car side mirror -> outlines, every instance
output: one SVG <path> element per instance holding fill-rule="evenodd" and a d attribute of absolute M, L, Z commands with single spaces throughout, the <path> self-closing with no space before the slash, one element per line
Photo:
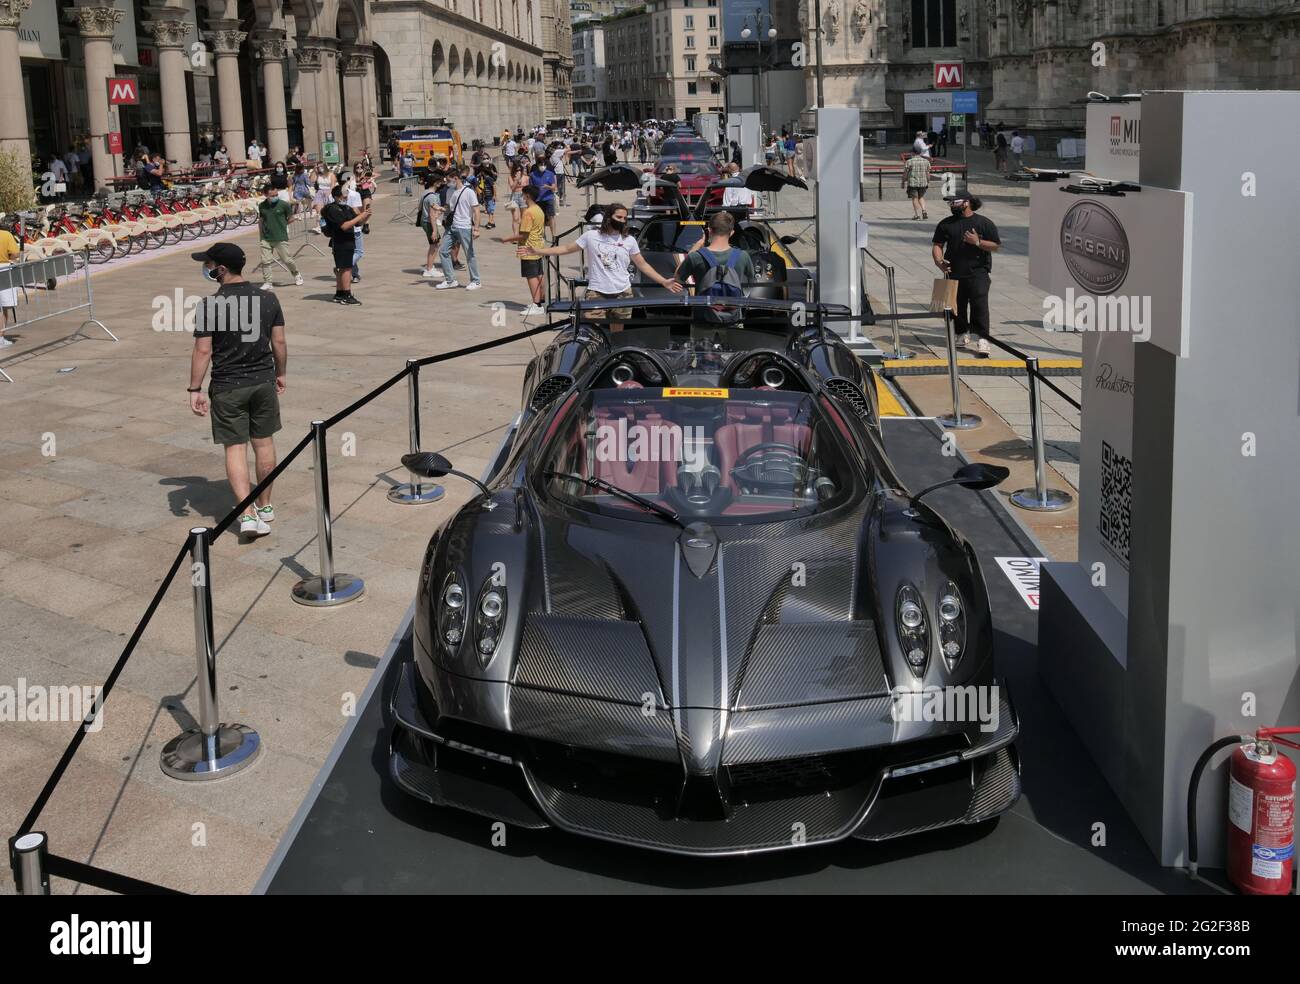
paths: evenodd
<path fill-rule="evenodd" d="M 452 464 L 443 456 L 434 452 L 416 452 L 403 455 L 401 461 L 402 465 L 410 471 L 423 477 L 434 478 L 443 477 L 452 472 Z"/>
<path fill-rule="evenodd" d="M 909 508 L 913 511 L 923 497 L 938 489 L 956 484 L 968 489 L 979 491 L 995 487 L 1007 478 L 1010 472 L 1008 468 L 979 462 L 973 462 L 959 468 L 950 479 L 931 485 L 910 498 Z"/>

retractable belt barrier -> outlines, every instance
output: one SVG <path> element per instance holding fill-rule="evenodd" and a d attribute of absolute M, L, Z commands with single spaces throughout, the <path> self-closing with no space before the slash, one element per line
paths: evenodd
<path fill-rule="evenodd" d="M 94 302 L 89 261 L 83 263 L 79 272 L 72 253 L 64 253 L 46 258 L 16 262 L 0 269 L 0 294 L 10 289 L 21 295 L 22 303 L 16 306 L 17 322 L 9 328 L 22 328 L 50 318 L 80 311 L 86 311 L 86 317 L 71 337 L 79 337 L 89 325 L 96 325 L 116 343 L 117 337 L 94 315 Z M 9 382 L 15 381 L 0 364 L 0 377 Z M 49 287 L 60 278 L 66 278 L 57 289 Z"/>
<path fill-rule="evenodd" d="M 185 894 L 140 880 L 49 853 L 48 836 L 34 828 L 156 612 L 188 555 L 193 593 L 200 724 L 169 741 L 160 755 L 160 768 L 175 779 L 202 780 L 227 777 L 250 765 L 261 750 L 259 735 L 246 725 L 222 723 L 219 715 L 216 654 L 213 643 L 210 546 L 308 446 L 313 446 L 316 490 L 320 573 L 297 583 L 292 590 L 293 601 L 320 608 L 353 600 L 365 590 L 360 578 L 334 572 L 325 436 L 330 429 L 405 379 L 414 380 L 408 387 L 412 451 L 419 451 L 418 369 L 478 353 L 568 325 L 567 318 L 438 355 L 408 360 L 403 369 L 359 399 L 327 419 L 313 421 L 312 428 L 263 480 L 212 528 L 195 527 L 179 550 L 89 709 L 9 844 L 10 867 L 20 895 L 49 895 L 49 876 L 55 875 L 123 894 Z"/>

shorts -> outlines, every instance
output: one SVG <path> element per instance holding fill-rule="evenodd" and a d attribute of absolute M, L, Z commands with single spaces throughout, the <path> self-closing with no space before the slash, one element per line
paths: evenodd
<path fill-rule="evenodd" d="M 922 198 L 928 190 L 928 186 L 918 187 L 909 186 L 907 189 L 907 195 L 909 199 Z"/>
<path fill-rule="evenodd" d="M 346 238 L 342 237 L 332 243 L 332 250 L 335 271 L 350 270 L 353 265 L 355 250 L 355 237 L 350 234 L 345 234 Z"/>
<path fill-rule="evenodd" d="M 543 260 L 540 258 L 536 259 L 520 259 L 521 277 L 528 278 L 543 276 Z"/>
<path fill-rule="evenodd" d="M 546 201 L 540 201 L 538 204 L 542 211 L 545 218 L 549 219 L 555 217 L 555 203 L 553 198 Z"/>
<path fill-rule="evenodd" d="M 274 382 L 269 381 L 244 386 L 209 394 L 211 427 L 214 443 L 224 446 L 247 444 L 251 438 L 269 438 L 281 428 L 280 410 Z"/>
<path fill-rule="evenodd" d="M 618 308 L 587 312 L 586 316 L 589 320 L 604 321 L 602 320 L 624 321 L 632 318 L 632 308 Z M 588 289 L 584 299 L 596 299 L 629 298 L 633 297 L 633 291 L 629 288 L 619 294 L 605 293 Z"/>
<path fill-rule="evenodd" d="M 432 227 L 426 226 L 422 226 L 423 230 L 426 234 L 426 238 L 429 245 L 431 246 L 440 240 L 440 235 L 435 235 L 436 230 Z"/>

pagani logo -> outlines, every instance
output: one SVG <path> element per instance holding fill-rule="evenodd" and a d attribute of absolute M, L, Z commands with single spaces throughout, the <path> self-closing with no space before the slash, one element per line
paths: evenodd
<path fill-rule="evenodd" d="M 1123 227 L 1116 215 L 1103 205 L 1093 201 L 1081 201 L 1070 208 L 1063 217 L 1060 233 L 1062 255 L 1067 269 L 1079 285 L 1091 293 L 1101 295 L 1113 293 L 1123 284 L 1130 267 L 1129 243 Z"/>

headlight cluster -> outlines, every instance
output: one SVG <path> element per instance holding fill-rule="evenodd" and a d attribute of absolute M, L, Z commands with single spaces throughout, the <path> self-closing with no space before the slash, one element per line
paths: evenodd
<path fill-rule="evenodd" d="M 493 581 L 490 577 L 484 584 L 479 593 L 475 617 L 475 641 L 477 654 L 481 665 L 486 667 L 495 654 L 502 636 L 507 612 L 507 598 L 505 585 L 493 585 Z"/>
<path fill-rule="evenodd" d="M 462 583 L 456 573 L 451 573 L 444 581 L 438 604 L 438 629 L 440 640 L 453 652 L 457 650 L 464 635 L 466 594 Z"/>
<path fill-rule="evenodd" d="M 909 582 L 899 587 L 896 598 L 896 627 L 903 654 L 909 668 L 917 678 L 924 676 L 931 650 L 930 629 L 931 619 L 924 606 L 920 592 Z M 935 600 L 936 623 L 939 649 L 951 671 L 965 650 L 965 608 L 959 592 L 954 582 L 946 581 L 941 585 Z"/>

